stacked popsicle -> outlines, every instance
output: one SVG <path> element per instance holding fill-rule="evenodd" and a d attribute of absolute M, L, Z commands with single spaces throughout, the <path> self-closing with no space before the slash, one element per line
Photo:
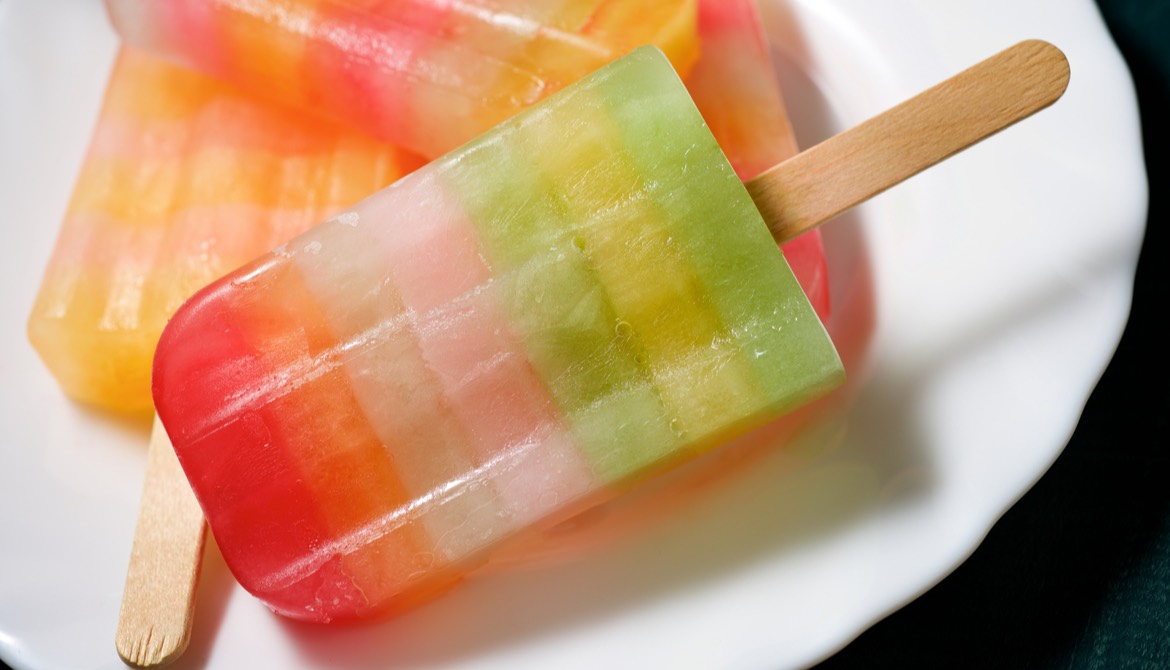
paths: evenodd
<path fill-rule="evenodd" d="M 126 47 L 118 54 L 95 131 L 28 323 L 29 338 L 66 392 L 75 399 L 118 410 L 150 412 L 150 364 L 159 334 L 173 310 L 200 287 L 419 166 L 422 160 L 354 131 L 254 99 L 212 79 Z"/>
<path fill-rule="evenodd" d="M 842 370 L 832 344 L 743 188 L 668 61 L 654 48 L 641 48 L 205 289 L 176 314 L 161 340 L 155 364 L 155 403 L 228 562 L 240 582 L 280 613 L 315 620 L 361 615 L 409 600 L 474 566 L 491 546 L 534 523 L 559 517 L 614 493 L 646 474 L 703 451 L 824 392 L 840 381 Z"/>
<path fill-rule="evenodd" d="M 700 57 L 684 81 L 696 105 L 737 175 L 745 181 L 797 154 L 797 144 L 783 100 L 755 0 L 699 0 Z M 536 533 L 492 556 L 492 564 L 504 566 L 528 565 L 577 559 L 630 534 L 644 532 L 650 520 L 677 515 L 681 501 L 695 501 L 699 487 L 695 478 L 709 479 L 719 468 L 708 462 L 690 478 L 687 474 L 659 481 L 659 489 L 611 503 L 611 513 L 589 515 L 589 521 L 558 525 L 546 534 Z M 781 244 L 785 259 L 823 322 L 828 318 L 830 303 L 826 260 L 819 228 Z M 816 415 L 812 411 L 785 415 L 783 430 L 778 424 L 758 433 L 760 444 L 780 445 L 802 425 L 803 419 Z M 734 463 L 743 464 L 744 460 L 736 456 Z"/>
<path fill-rule="evenodd" d="M 105 0 L 112 22 L 125 41 L 296 107 L 318 110 L 381 138 L 433 159 L 602 65 L 643 44 L 657 45 L 685 74 L 696 56 L 695 0 L 536 0 L 508 3 L 491 0 L 378 2 L 374 0 L 176 0 L 163 3 L 151 0 Z"/>

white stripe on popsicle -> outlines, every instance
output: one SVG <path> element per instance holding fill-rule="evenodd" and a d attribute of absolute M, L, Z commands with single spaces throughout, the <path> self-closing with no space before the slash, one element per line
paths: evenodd
<path fill-rule="evenodd" d="M 385 220 L 396 215 L 411 225 L 373 227 L 406 307 L 416 315 L 421 353 L 442 384 L 449 404 L 477 448 L 476 463 L 493 462 L 488 473 L 506 511 L 510 514 L 509 529 L 520 528 L 550 512 L 552 507 L 585 494 L 593 483 L 591 472 L 565 431 L 551 399 L 528 360 L 521 343 L 511 331 L 478 246 L 474 228 L 455 198 L 444 190 L 442 183 L 423 174 L 413 178 L 417 192 L 410 197 L 371 198 L 354 209 L 363 220 Z"/>
<path fill-rule="evenodd" d="M 438 380 L 422 359 L 414 331 L 414 314 L 404 309 L 391 279 L 385 257 L 368 230 L 370 222 L 358 223 L 344 214 L 289 244 L 290 254 L 342 347 L 352 349 L 341 358 L 358 403 L 373 429 L 383 443 L 410 496 L 429 501 L 416 512 L 435 544 L 435 553 L 448 561 L 460 560 L 498 537 L 500 509 L 490 489 L 477 480 L 465 478 L 474 468 L 467 443 L 445 403 Z"/>

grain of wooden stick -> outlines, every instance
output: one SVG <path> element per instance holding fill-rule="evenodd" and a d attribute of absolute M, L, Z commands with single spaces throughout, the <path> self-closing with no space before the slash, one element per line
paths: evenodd
<path fill-rule="evenodd" d="M 157 667 L 171 663 L 184 652 L 190 640 L 195 598 L 206 532 L 204 518 L 164 429 L 156 417 L 151 435 L 145 481 L 115 640 L 116 650 L 125 663 L 137 667 Z"/>
<path fill-rule="evenodd" d="M 910 99 L 779 164 L 745 184 L 777 242 L 789 240 L 902 181 L 1054 103 L 1068 86 L 1070 69 L 1064 54 L 1053 45 L 1037 40 L 1027 40 L 1009 48 Z"/>

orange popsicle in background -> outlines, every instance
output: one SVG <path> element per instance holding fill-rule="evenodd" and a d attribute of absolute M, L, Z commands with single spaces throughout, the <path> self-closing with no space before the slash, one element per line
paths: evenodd
<path fill-rule="evenodd" d="M 125 46 L 116 59 L 98 122 L 28 323 L 29 339 L 68 395 L 80 401 L 114 410 L 148 413 L 152 408 L 149 390 L 150 363 L 161 328 L 180 303 L 201 286 L 422 164 L 408 153 L 316 117 L 263 102 L 210 78 Z"/>

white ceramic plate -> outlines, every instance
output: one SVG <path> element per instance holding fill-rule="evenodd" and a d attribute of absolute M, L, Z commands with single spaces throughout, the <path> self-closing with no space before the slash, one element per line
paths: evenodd
<path fill-rule="evenodd" d="M 862 332 L 846 344 L 854 377 L 847 394 L 788 448 L 741 449 L 702 465 L 716 474 L 693 469 L 670 513 L 623 525 L 619 511 L 654 509 L 635 498 L 545 542 L 539 560 L 513 558 L 435 603 L 393 621 L 342 629 L 290 624 L 271 615 L 233 583 L 213 549 L 209 552 L 192 646 L 179 667 L 394 668 L 800 667 L 823 658 L 946 575 L 975 548 L 991 525 L 1049 466 L 1073 430 L 1084 402 L 1114 350 L 1129 309 L 1133 272 L 1146 214 L 1146 189 L 1135 100 L 1128 73 L 1090 0 L 768 0 L 763 8 L 803 144 L 852 124 L 1023 38 L 1043 37 L 1064 49 L 1072 63 L 1073 83 L 1057 105 L 871 202 L 826 229 L 833 270 L 835 333 Z M 144 468 L 146 428 L 82 410 L 64 400 L 26 342 L 23 326 L 85 148 L 116 43 L 95 0 L 0 0 L 0 264 L 6 289 L 0 293 L 0 410 L 5 434 L 0 472 L 0 656 L 15 668 L 121 668 L 112 640 Z M 573 558 L 559 549 L 577 543 L 590 546 Z"/>

